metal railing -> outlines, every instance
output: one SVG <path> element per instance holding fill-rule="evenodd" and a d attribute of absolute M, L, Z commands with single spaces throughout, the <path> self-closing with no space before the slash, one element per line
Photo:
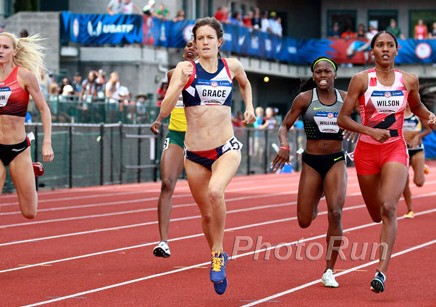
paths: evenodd
<path fill-rule="evenodd" d="M 80 100 L 78 96 L 71 96 L 53 95 L 49 97 L 47 101 L 49 105 L 52 115 L 52 122 L 57 123 L 111 123 L 138 124 L 151 124 L 155 119 L 159 112 L 159 108 L 153 100 L 151 93 L 147 99 L 131 99 L 120 101 L 115 101 L 111 99 L 101 98 L 96 98 L 92 100 L 84 101 Z M 29 112 L 33 122 L 40 122 L 40 115 L 34 104 L 30 104 Z"/>
<path fill-rule="evenodd" d="M 149 124 L 125 124 L 121 123 L 111 124 L 70 124 L 54 123 L 52 129 L 52 144 L 56 159 L 50 163 L 44 163 L 45 173 L 42 177 L 37 178 L 37 189 L 53 189 L 156 181 L 160 179 L 160 159 L 163 141 L 167 131 L 167 124 L 163 128 L 158 136 L 151 133 Z M 270 168 L 270 164 L 276 154 L 277 142 L 277 129 L 267 129 L 263 130 L 235 127 L 235 135 L 243 145 L 242 152 L 242 159 L 237 175 L 263 174 L 272 172 Z M 302 130 L 292 129 L 289 134 L 289 143 L 291 147 L 291 157 L 289 167 L 281 172 L 299 171 L 301 164 L 300 155 L 296 153 L 299 148 L 304 148 L 305 136 Z M 33 161 L 41 161 L 41 150 L 43 134 L 41 123 L 26 124 L 26 130 L 35 134 L 35 140 L 31 147 Z M 8 174 L 4 192 L 12 192 L 14 189 Z M 345 141 L 344 148 L 350 151 L 352 144 Z"/>

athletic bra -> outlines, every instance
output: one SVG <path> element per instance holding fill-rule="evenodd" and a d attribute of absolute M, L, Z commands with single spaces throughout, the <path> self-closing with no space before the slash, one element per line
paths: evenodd
<path fill-rule="evenodd" d="M 390 130 L 391 136 L 384 144 L 393 142 L 403 137 L 402 131 L 404 120 L 404 112 L 407 102 L 408 92 L 404 83 L 402 72 L 394 69 L 395 79 L 393 85 L 389 86 L 385 86 L 378 82 L 375 69 L 373 68 L 368 71 L 368 87 L 364 94 L 359 97 L 359 108 L 361 120 L 363 125 L 370 127 Z M 363 141 L 368 143 L 380 145 L 382 144 L 374 139 L 370 136 L 365 134 L 360 134 L 359 141 Z"/>
<path fill-rule="evenodd" d="M 15 66 L 11 73 L 5 80 L 0 82 L 0 115 L 10 115 L 24 117 L 26 116 L 29 100 L 29 93 L 22 88 L 19 84 L 17 80 L 18 66 Z"/>
<path fill-rule="evenodd" d="M 312 89 L 312 100 L 302 115 L 306 137 L 309 140 L 342 140 L 343 138 L 342 131 L 337 124 L 337 120 L 338 114 L 343 104 L 343 100 L 338 90 L 335 88 L 336 98 L 336 102 L 331 105 L 326 105 L 319 101 L 316 88 Z"/>
<path fill-rule="evenodd" d="M 187 83 L 182 93 L 185 107 L 198 106 L 211 106 L 222 105 L 232 107 L 232 79 L 228 65 L 225 59 L 219 58 L 218 61 L 218 70 L 214 73 L 209 73 L 202 67 L 198 60 L 191 62 L 194 66 L 194 71 Z"/>

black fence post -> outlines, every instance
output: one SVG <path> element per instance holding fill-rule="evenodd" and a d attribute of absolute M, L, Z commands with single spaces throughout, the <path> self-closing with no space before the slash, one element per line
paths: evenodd
<path fill-rule="evenodd" d="M 114 166 L 113 168 L 114 160 L 114 146 L 113 144 L 114 142 L 113 138 L 113 134 L 114 126 L 111 126 L 110 129 L 110 165 L 109 163 L 110 169 L 110 180 L 112 185 L 114 182 Z"/>
<path fill-rule="evenodd" d="M 104 183 L 104 124 L 101 124 L 100 127 L 100 185 L 103 185 Z"/>
<path fill-rule="evenodd" d="M 265 129 L 264 131 L 265 137 L 265 142 L 264 159 L 264 173 L 267 174 L 268 172 L 268 162 L 269 144 L 269 139 L 268 141 L 269 135 L 269 129 Z"/>
<path fill-rule="evenodd" d="M 68 154 L 69 160 L 69 166 L 68 164 L 69 170 L 69 180 L 68 178 L 69 184 L 69 188 L 72 188 L 73 186 L 73 125 L 70 125 L 68 130 L 69 132 L 69 150 Z"/>
<path fill-rule="evenodd" d="M 137 151 L 138 157 L 137 162 L 138 160 L 137 166 L 141 165 L 141 150 L 142 138 L 140 137 L 138 137 L 138 147 Z M 141 181 L 141 170 L 140 166 L 137 170 L 137 182 L 140 183 Z M 142 135 L 141 134 L 141 126 L 138 126 L 138 136 Z"/>
<path fill-rule="evenodd" d="M 123 125 L 120 121 L 119 124 L 119 148 L 120 152 L 119 157 L 120 157 L 119 166 L 120 170 L 119 179 L 121 185 L 123 182 Z"/>
<path fill-rule="evenodd" d="M 38 133 L 38 125 L 35 125 L 35 144 L 34 151 L 35 161 L 38 161 L 39 158 L 38 153 L 38 146 L 39 142 Z M 37 177 L 35 177 L 36 190 L 38 191 L 39 187 L 39 178 Z"/>

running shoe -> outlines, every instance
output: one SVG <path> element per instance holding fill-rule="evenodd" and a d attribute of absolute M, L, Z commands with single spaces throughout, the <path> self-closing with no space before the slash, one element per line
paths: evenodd
<path fill-rule="evenodd" d="M 228 283 L 226 278 L 225 277 L 223 281 L 218 283 L 214 283 L 214 288 L 216 293 L 220 295 L 224 294 L 226 290 Z"/>
<path fill-rule="evenodd" d="M 211 267 L 210 272 L 210 280 L 215 283 L 220 283 L 224 281 L 226 277 L 226 265 L 228 260 L 228 256 L 227 253 L 223 252 L 221 253 L 212 253 Z"/>
<path fill-rule="evenodd" d="M 42 176 L 44 173 L 44 167 L 42 163 L 38 162 L 34 162 L 32 163 L 35 176 L 36 177 Z"/>
<path fill-rule="evenodd" d="M 415 218 L 414 217 L 414 213 L 412 210 L 410 211 L 402 217 L 409 219 Z"/>
<path fill-rule="evenodd" d="M 371 282 L 371 291 L 378 293 L 384 292 L 386 277 L 383 273 L 377 270 L 377 271 L 374 278 Z"/>
<path fill-rule="evenodd" d="M 158 245 L 153 249 L 153 252 L 154 256 L 159 257 L 167 258 L 171 256 L 170 247 L 169 249 L 168 243 L 164 241 L 160 241 Z"/>
<path fill-rule="evenodd" d="M 333 288 L 337 288 L 339 285 L 337 281 L 336 281 L 332 270 L 328 268 L 322 276 L 322 280 L 321 280 L 325 287 Z"/>
<path fill-rule="evenodd" d="M 429 174 L 430 173 L 430 169 L 428 165 L 425 164 L 424 167 L 424 172 L 425 174 Z"/>

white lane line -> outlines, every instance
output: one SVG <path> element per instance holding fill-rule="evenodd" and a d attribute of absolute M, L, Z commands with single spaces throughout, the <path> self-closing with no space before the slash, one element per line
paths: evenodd
<path fill-rule="evenodd" d="M 149 242 L 147 243 L 114 249 L 87 254 L 66 258 L 64 258 L 28 265 L 1 270 L 0 269 L 0 273 L 4 273 L 42 266 L 49 265 L 56 263 L 64 262 L 69 261 L 107 254 L 122 251 L 154 245 L 159 242 Z M 274 224 L 296 220 L 298 217 L 291 217 L 289 218 L 280 219 L 239 226 L 225 229 L 225 232 L 230 232 L 238 230 L 251 228 Z M 199 237 L 203 236 L 203 233 L 197 234 L 170 239 L 169 242 L 177 241 Z M 296 242 L 302 242 L 306 240 L 316 239 L 320 238 L 325 237 L 325 234 L 318 236 L 314 237 L 303 240 L 295 241 Z M 346 208 L 343 210 L 350 210 L 357 209 L 365 207 L 364 205 L 353 206 L 353 207 Z M 328 214 L 326 210 L 318 213 L 319 216 Z M 242 256 L 251 254 L 249 253 L 245 254 L 241 254 Z M 237 258 L 240 256 L 238 255 L 233 258 Z M 292 242 L 288 244 L 294 244 Z M 264 250 L 259 250 L 260 252 Z M 288 205 L 289 203 L 285 204 Z"/>
<path fill-rule="evenodd" d="M 160 189 L 147 189 L 145 187 L 140 187 L 141 191 L 129 191 L 117 192 L 113 190 L 109 190 L 110 193 L 102 194 L 93 194 L 78 196 L 74 195 L 84 192 L 72 189 L 68 194 L 72 194 L 75 196 L 66 196 L 51 198 L 40 198 L 43 196 L 55 194 L 56 196 L 56 191 L 49 194 L 40 194 L 39 204 L 43 204 L 53 202 L 64 202 L 74 200 L 78 200 L 89 199 L 115 196 L 132 195 L 137 194 L 140 196 L 145 194 L 147 195 L 154 194 L 158 195 L 160 193 Z M 259 182 L 253 180 L 251 186 L 249 182 L 244 182 L 240 185 L 243 187 L 237 187 L 238 183 L 232 183 L 226 191 L 228 193 L 238 192 L 248 190 L 259 190 L 258 186 L 255 185 Z M 281 181 L 276 183 L 273 181 L 269 180 L 270 185 L 260 187 L 267 189 L 281 187 L 298 187 L 298 180 L 295 182 L 288 182 L 280 180 Z M 174 197 L 181 197 L 192 196 L 188 187 L 181 187 L 177 186 L 177 191 L 186 193 L 179 195 L 175 194 Z M 19 205 L 15 195 L 13 202 L 5 202 L 1 203 L 2 207 Z M 57 193 L 63 195 L 68 193 L 58 192 Z M 153 199 L 157 200 L 158 196 L 153 197 Z M 2 195 L 2 200 L 6 197 Z M 89 190 L 88 193 L 93 191 Z"/>
<path fill-rule="evenodd" d="M 122 200 L 110 202 L 106 201 L 95 203 L 79 205 L 65 206 L 61 207 L 43 208 L 39 209 L 38 212 L 50 212 L 55 211 L 76 209 L 118 205 L 123 205 L 129 203 L 142 203 L 148 201 L 157 201 L 159 196 L 152 196 L 154 197 L 138 198 L 130 200 Z M 113 196 L 112 194 L 107 194 L 105 195 L 98 195 L 89 197 L 85 196 L 66 198 L 59 198 L 50 200 L 50 201 L 61 202 L 82 199 L 94 198 L 94 197 L 98 199 Z M 244 191 L 259 190 L 259 187 L 251 186 L 251 187 L 235 189 L 229 189 L 225 194 L 241 192 Z M 173 199 L 181 198 L 185 198 L 187 197 L 192 198 L 192 193 L 187 193 L 185 194 L 177 194 L 173 195 Z M 0 216 L 5 215 L 21 215 L 21 211 L 13 211 L 9 212 L 0 212 Z M 275 185 L 271 185 L 267 186 L 262 186 L 267 190 L 271 190 L 272 188 L 276 189 L 281 186 Z M 134 194 L 140 194 L 136 192 L 134 193 L 126 193 L 124 195 Z M 292 191 L 287 190 L 286 194 L 292 194 Z M 40 200 L 39 204 L 46 202 L 44 200 Z M 289 185 L 282 184 L 283 187 L 289 187 Z M 123 195 L 124 193 L 116 194 L 116 196 Z M 2 207 L 9 204 L 0 204 Z M 14 206 L 18 205 L 18 203 L 13 203 Z M 297 190 L 293 190 L 294 193 L 297 193 Z M 148 209 L 155 209 L 154 207 Z"/>
<path fill-rule="evenodd" d="M 23 307 L 39 306 L 72 298 L 82 296 L 127 285 L 143 281 L 154 278 L 161 277 L 166 275 L 173 274 L 207 265 L 209 264 L 209 261 L 205 262 L 157 274 L 150 275 L 135 279 L 98 288 L 92 289 L 53 299 L 39 302 L 24 306 Z M 251 303 L 243 306 L 253 306 L 273 299 L 305 288 L 316 284 L 321 281 L 318 279 L 295 288 L 290 289 Z M 305 241 L 314 240 L 311 238 L 292 242 L 271 247 L 242 254 L 236 256 L 232 256 L 232 259 L 237 258 L 244 257 L 275 248 L 286 245 L 290 245 Z M 396 257 L 410 252 L 436 243 L 436 239 L 407 249 L 393 254 L 392 257 Z M 341 276 L 374 264 L 378 262 L 378 259 L 370 262 L 348 269 L 336 274 L 336 276 Z M 374 223 L 370 223 L 350 228 L 344 231 L 350 231 L 374 226 L 379 224 Z M 315 239 L 325 237 L 325 235 L 314 236 Z M 432 212 L 436 211 L 436 209 L 428 211 Z"/>
<path fill-rule="evenodd" d="M 317 279 L 310 282 L 304 284 L 297 287 L 292 288 L 282 292 L 277 293 L 259 300 L 254 301 L 248 304 L 242 305 L 242 307 L 246 307 L 253 306 L 270 301 L 282 296 L 298 291 L 311 286 L 320 284 L 320 279 Z M 419 245 L 414 246 L 396 253 L 392 254 L 391 259 L 405 254 L 431 245 L 436 243 L 436 240 L 432 240 Z M 348 274 L 361 269 L 372 265 L 378 263 L 378 260 L 373 260 L 373 261 L 345 270 L 339 273 L 335 273 L 336 277 L 343 275 Z"/>
<path fill-rule="evenodd" d="M 22 240 L 0 243 L 0 247 L 5 246 L 12 245 L 35 242 L 46 240 L 75 236 L 80 235 L 92 234 L 102 232 L 118 230 L 133 228 L 152 225 L 156 225 L 159 221 L 152 221 L 150 222 L 138 223 L 112 227 L 95 229 L 84 231 L 63 234 Z M 289 205 L 295 205 L 297 201 L 292 201 L 294 202 L 290 202 L 268 205 L 258 206 L 241 209 L 228 210 L 227 213 L 231 214 L 236 213 L 281 207 Z M 194 215 L 196 216 L 191 216 L 171 219 L 170 221 L 171 223 L 180 221 L 184 221 L 192 219 L 196 219 L 200 217 L 199 215 Z M 173 206 L 173 209 L 193 206 L 196 204 L 185 204 L 183 205 Z M 7 226 L 17 227 L 23 224 L 9 224 L 11 225 L 0 226 L 0 228 L 7 228 Z M 243 199 L 248 199 L 246 197 L 232 199 L 232 201 L 237 201 Z M 147 208 L 143 210 L 149 211 Z M 126 212 L 122 212 L 123 214 L 127 214 Z M 288 194 L 286 193 L 280 193 L 283 194 Z M 248 197 L 249 199 L 253 197 Z M 156 210 L 155 208 L 152 210 Z M 258 199 L 259 197 L 255 198 Z"/>
<path fill-rule="evenodd" d="M 7 224 L 0 226 L 0 229 L 15 227 L 43 224 L 50 223 L 68 221 L 75 220 L 90 219 L 95 218 L 112 216 L 130 214 L 139 213 L 137 212 L 156 211 L 158 208 L 147 208 L 145 209 L 140 209 L 107 213 L 71 217 L 36 221 L 26 222 L 11 224 Z M 226 199 L 226 203 L 250 199 L 254 199 L 265 198 L 290 194 L 289 192 L 279 192 L 281 193 L 263 194 L 260 196 L 249 196 Z M 194 203 L 185 204 L 174 206 L 173 208 L 193 206 L 197 205 Z M 265 206 L 261 206 L 258 208 L 262 208 Z M 251 208 L 257 208 L 256 206 Z"/>

